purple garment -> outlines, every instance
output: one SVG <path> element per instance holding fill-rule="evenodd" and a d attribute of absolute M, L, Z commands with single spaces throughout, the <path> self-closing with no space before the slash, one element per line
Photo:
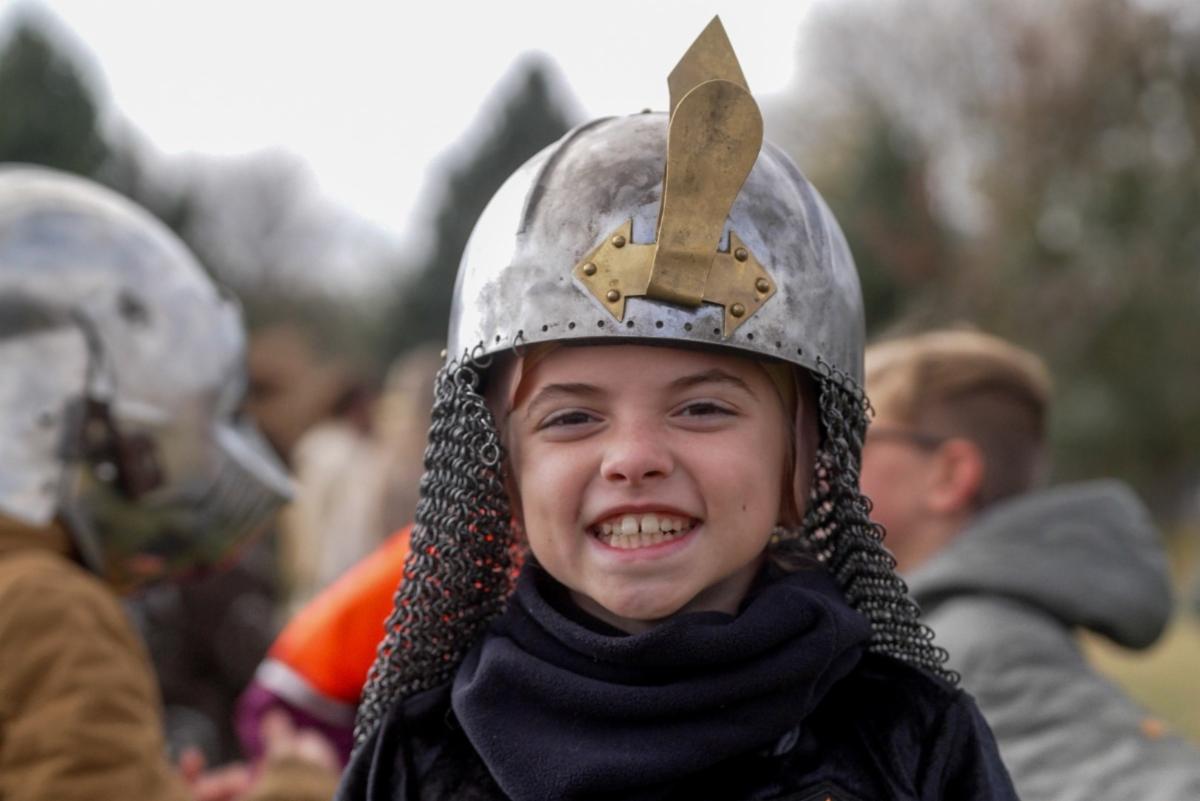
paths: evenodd
<path fill-rule="evenodd" d="M 249 685 L 238 700 L 235 712 L 235 726 L 245 757 L 252 762 L 258 761 L 264 756 L 265 748 L 261 735 L 261 725 L 264 717 L 271 709 L 280 709 L 287 713 L 297 727 L 315 730 L 330 740 L 336 749 L 342 768 L 348 762 L 353 743 L 353 726 L 334 724 L 321 719 L 280 695 L 255 679 Z"/>

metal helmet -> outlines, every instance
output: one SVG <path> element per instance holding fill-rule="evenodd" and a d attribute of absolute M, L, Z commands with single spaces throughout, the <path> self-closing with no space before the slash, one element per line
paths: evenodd
<path fill-rule="evenodd" d="M 0 514 L 40 527 L 56 518 L 64 523 L 84 561 L 117 587 L 127 587 L 153 577 L 211 565 L 227 557 L 232 546 L 261 525 L 291 492 L 287 474 L 252 426 L 237 417 L 245 386 L 245 339 L 238 305 L 221 293 L 181 243 L 166 227 L 129 201 L 89 181 L 38 167 L 0 166 Z"/>
<path fill-rule="evenodd" d="M 761 118 L 718 22 L 708 28 L 671 76 L 672 111 L 598 120 L 577 128 L 533 158 L 508 179 L 480 217 L 466 249 L 455 290 L 448 340 L 448 355 L 491 353 L 528 343 L 583 339 L 648 339 L 715 346 L 780 359 L 818 373 L 830 367 L 861 385 L 865 332 L 861 290 L 855 266 L 841 229 L 817 192 L 780 148 L 762 142 Z M 717 78 L 688 76 L 689 64 L 713 51 L 729 54 Z"/>
<path fill-rule="evenodd" d="M 871 648 L 947 676 L 944 651 L 936 648 L 882 543 L 857 480 L 868 407 L 862 391 L 864 326 L 861 291 L 853 260 L 838 225 L 814 188 L 779 149 L 762 143 L 762 121 L 720 22 L 714 19 L 670 75 L 671 112 L 595 121 L 577 128 L 526 164 L 508 180 L 482 214 L 464 253 L 452 304 L 446 364 L 439 375 L 411 550 L 394 609 L 359 708 L 355 739 L 361 747 L 393 704 L 449 679 L 459 662 L 508 600 L 516 547 L 504 483 L 503 445 L 481 389 L 493 356 L 539 343 L 645 341 L 720 348 L 789 362 L 813 374 L 821 433 L 805 520 L 797 529 L 780 532 L 770 546 L 781 563 L 797 557 L 818 559 L 839 583 L 848 602 L 873 624 Z"/>

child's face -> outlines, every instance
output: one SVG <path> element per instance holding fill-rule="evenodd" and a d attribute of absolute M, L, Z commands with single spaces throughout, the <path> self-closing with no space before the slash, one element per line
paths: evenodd
<path fill-rule="evenodd" d="M 629 632 L 641 630 L 681 611 L 735 611 L 761 565 L 772 529 L 781 518 L 785 461 L 792 430 L 780 396 L 764 370 L 749 359 L 709 352 L 646 346 L 560 347 L 525 373 L 507 427 L 518 514 L 537 562 L 570 590 L 575 601 L 587 611 Z"/>

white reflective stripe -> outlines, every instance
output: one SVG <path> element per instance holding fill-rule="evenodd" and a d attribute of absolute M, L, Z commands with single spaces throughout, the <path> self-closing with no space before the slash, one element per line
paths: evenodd
<path fill-rule="evenodd" d="M 298 673 L 287 665 L 269 657 L 260 664 L 255 673 L 255 681 L 284 700 L 323 722 L 337 726 L 353 726 L 357 706 L 336 700 L 322 694 Z"/>

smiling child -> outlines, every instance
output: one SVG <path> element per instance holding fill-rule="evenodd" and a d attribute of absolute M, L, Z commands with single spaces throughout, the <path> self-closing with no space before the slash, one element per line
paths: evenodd
<path fill-rule="evenodd" d="M 897 576 L 857 485 L 866 403 L 861 391 L 863 323 L 858 277 L 841 232 L 817 193 L 782 152 L 762 142 L 761 118 L 718 21 L 713 21 L 670 76 L 671 112 L 594 121 L 569 133 L 510 177 L 477 224 L 458 276 L 450 325 L 449 360 L 440 374 L 411 555 L 359 713 L 356 749 L 338 799 L 795 799 L 1014 799 L 987 726 L 954 681 Z"/>
<path fill-rule="evenodd" d="M 765 372 L 751 360 L 721 353 L 630 345 L 558 348 L 523 375 L 519 405 L 506 415 L 505 433 L 524 537 L 541 567 L 567 588 L 577 607 L 627 633 L 643 631 L 676 614 L 692 611 L 735 612 L 762 567 L 770 535 L 783 515 L 785 446 L 790 414 Z"/>

